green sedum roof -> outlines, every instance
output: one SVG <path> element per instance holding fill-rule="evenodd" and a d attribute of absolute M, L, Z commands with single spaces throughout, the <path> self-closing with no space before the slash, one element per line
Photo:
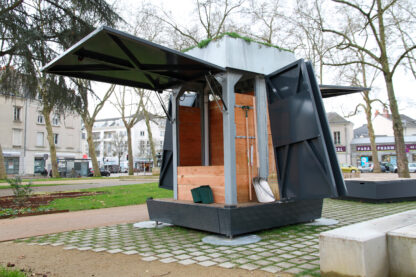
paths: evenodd
<path fill-rule="evenodd" d="M 227 36 L 233 38 L 240 39 L 244 40 L 249 43 L 254 42 L 268 47 L 272 47 L 278 49 L 282 51 L 287 51 L 292 53 L 294 52 L 290 50 L 285 48 L 280 47 L 276 45 L 264 42 L 258 41 L 246 36 L 243 36 L 237 33 L 233 32 L 226 32 L 221 34 L 214 38 L 209 39 L 205 39 L 201 41 L 196 45 L 189 47 L 185 49 L 181 50 L 181 52 L 186 52 L 197 47 L 199 48 L 203 48 L 208 46 L 211 41 L 216 41 L 221 39 L 225 36 Z"/>

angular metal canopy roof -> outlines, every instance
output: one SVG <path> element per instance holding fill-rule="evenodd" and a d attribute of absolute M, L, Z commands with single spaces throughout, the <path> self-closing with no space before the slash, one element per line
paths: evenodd
<path fill-rule="evenodd" d="M 184 82 L 195 81 L 203 77 L 209 72 L 215 74 L 226 70 L 218 66 L 185 54 L 114 29 L 104 26 L 98 28 L 45 66 L 42 70 L 49 73 L 110 83 L 153 90 L 164 90 Z"/>
<path fill-rule="evenodd" d="M 327 98 L 337 96 L 346 95 L 348 94 L 371 90 L 370 88 L 356 87 L 343 86 L 327 85 L 320 85 L 319 87 L 321 92 L 322 98 Z"/>

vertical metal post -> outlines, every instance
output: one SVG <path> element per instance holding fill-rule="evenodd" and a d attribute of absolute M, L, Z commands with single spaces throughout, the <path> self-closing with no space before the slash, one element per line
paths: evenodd
<path fill-rule="evenodd" d="M 198 105 L 200 109 L 200 121 L 201 141 L 201 165 L 206 165 L 204 164 L 205 160 L 205 142 L 206 144 L 205 137 L 205 114 L 204 95 L 204 91 L 202 88 L 198 93 Z"/>
<path fill-rule="evenodd" d="M 237 205 L 237 195 L 236 172 L 236 155 L 235 144 L 236 130 L 234 109 L 235 103 L 235 94 L 234 89 L 235 85 L 242 76 L 242 74 L 227 71 L 225 74 L 216 77 L 222 87 L 222 97 L 228 109 L 229 110 L 223 112 L 223 131 L 224 153 L 224 164 L 225 186 L 225 205 Z"/>
<path fill-rule="evenodd" d="M 177 127 L 178 127 L 177 123 L 178 105 L 178 97 L 180 93 L 182 88 L 180 87 L 178 88 L 173 89 L 172 98 L 172 118 L 171 116 L 172 124 L 172 152 L 173 156 L 172 160 L 173 170 L 173 185 L 174 199 L 177 200 L 178 198 L 178 191 L 177 176 L 178 156 L 179 158 L 178 149 L 178 131 Z"/>
<path fill-rule="evenodd" d="M 256 107 L 257 129 L 257 135 L 256 133 L 259 159 L 260 164 L 259 173 L 259 177 L 268 178 L 268 171 L 269 167 L 268 160 L 268 145 L 267 122 L 267 99 L 265 82 L 264 77 L 256 76 L 255 81 L 255 95 Z"/>
<path fill-rule="evenodd" d="M 203 121 L 204 127 L 204 138 L 203 136 L 204 144 L 204 166 L 209 166 L 210 162 L 209 137 L 209 95 L 208 91 L 204 90 L 203 98 L 204 112 L 204 123 Z"/>

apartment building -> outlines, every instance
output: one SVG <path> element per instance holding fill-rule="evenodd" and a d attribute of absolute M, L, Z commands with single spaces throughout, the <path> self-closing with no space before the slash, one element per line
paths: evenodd
<path fill-rule="evenodd" d="M 353 138 L 353 123 L 347 120 L 338 114 L 334 112 L 328 112 L 327 115 L 329 125 L 333 136 L 333 140 L 335 147 L 339 164 L 351 164 L 351 146 L 350 144 Z"/>
<path fill-rule="evenodd" d="M 121 118 L 107 118 L 96 120 L 93 127 L 93 136 L 97 158 L 100 167 L 104 166 L 117 165 L 118 163 L 118 154 L 114 142 L 116 137 L 122 138 L 127 143 L 127 132 Z M 152 158 L 148 131 L 145 120 L 142 117 L 137 124 L 136 123 L 132 129 L 132 139 L 134 168 L 138 168 L 143 167 L 143 163 L 147 165 L 152 163 Z M 165 128 L 165 119 L 154 118 L 150 123 L 151 130 L 156 152 L 162 152 Z M 127 147 L 125 151 L 121 156 L 120 161 L 122 168 L 127 168 Z M 84 156 L 89 156 L 85 131 L 82 136 L 83 138 L 83 152 Z"/>
<path fill-rule="evenodd" d="M 0 94 L 0 130 L 1 134 L 0 139 L 4 156 L 6 169 L 7 174 L 26 175 L 34 174 L 42 172 L 45 168 L 49 170 L 51 169 L 49 145 L 47 141 L 47 134 L 44 116 L 40 113 L 41 105 L 39 100 L 20 97 L 6 97 Z M 57 159 L 74 158 L 81 158 L 81 118 L 76 114 L 61 114 L 53 113 L 51 117 L 57 154 Z"/>

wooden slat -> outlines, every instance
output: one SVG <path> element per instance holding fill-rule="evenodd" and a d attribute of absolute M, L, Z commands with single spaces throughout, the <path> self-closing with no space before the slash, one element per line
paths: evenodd
<path fill-rule="evenodd" d="M 223 123 L 222 112 L 218 107 L 216 102 L 209 102 L 209 137 L 210 143 L 209 141 L 210 151 L 210 165 L 224 165 L 223 132 Z"/>
<path fill-rule="evenodd" d="M 191 189 L 204 185 L 208 185 L 212 188 L 215 203 L 225 203 L 224 180 L 224 166 L 193 166 L 191 167 L 178 167 L 178 200 L 183 200 L 192 201 Z"/>
<path fill-rule="evenodd" d="M 179 165 L 184 166 L 198 166 L 202 165 L 201 135 L 200 109 L 195 107 L 191 107 L 179 106 Z"/>

